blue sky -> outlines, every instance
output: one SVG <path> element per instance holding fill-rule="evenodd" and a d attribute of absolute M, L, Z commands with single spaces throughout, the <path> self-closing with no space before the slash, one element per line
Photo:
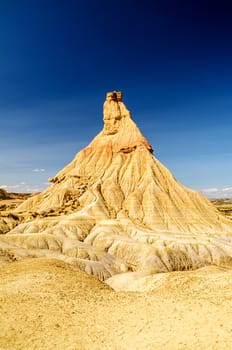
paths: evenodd
<path fill-rule="evenodd" d="M 85 147 L 102 128 L 102 105 L 107 90 L 123 90 L 124 100 L 134 119 L 154 148 L 156 157 L 170 169 L 177 179 L 187 186 L 200 191 L 209 196 L 232 197 L 232 143 L 231 139 L 232 123 L 232 20 L 232 5 L 230 1 L 185 1 L 176 0 L 138 1 L 120 0 L 114 3 L 103 0 L 76 1 L 26 0 L 7 0 L 0 3 L 0 185 L 11 191 L 37 191 L 48 187 L 47 179 L 53 176 L 69 162 L 81 148 Z"/>

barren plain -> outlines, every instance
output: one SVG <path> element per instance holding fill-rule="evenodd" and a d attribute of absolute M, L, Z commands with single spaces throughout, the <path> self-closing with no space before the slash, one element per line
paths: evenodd
<path fill-rule="evenodd" d="M 155 283 L 151 283 L 152 289 L 146 292 L 116 292 L 95 278 L 84 273 L 61 261 L 50 259 L 39 258 L 25 260 L 4 265 L 0 269 L 0 305 L 1 311 L 0 334 L 0 350 L 47 349 L 67 350 L 92 349 L 179 349 L 230 349 L 232 333 L 232 271 L 227 269 L 212 267 L 196 271 L 164 273 L 159 275 L 159 280 Z"/>

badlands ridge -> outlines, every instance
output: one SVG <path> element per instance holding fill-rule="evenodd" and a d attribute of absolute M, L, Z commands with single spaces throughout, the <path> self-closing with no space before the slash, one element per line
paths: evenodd
<path fill-rule="evenodd" d="M 79 152 L 71 163 L 50 180 L 52 184 L 43 192 L 29 198 L 13 210 L 11 218 L 0 219 L 0 254 L 13 256 L 17 259 L 29 257 L 39 257 L 54 258 L 67 262 L 104 281 L 116 290 L 141 290 L 144 283 L 153 283 L 152 276 L 157 280 L 160 272 L 191 270 L 212 265 L 230 267 L 232 263 L 232 222 L 226 218 L 202 195 L 181 185 L 173 176 L 154 156 L 152 147 L 137 127 L 123 102 L 121 92 L 109 92 L 104 105 L 104 128 L 88 146 Z"/>

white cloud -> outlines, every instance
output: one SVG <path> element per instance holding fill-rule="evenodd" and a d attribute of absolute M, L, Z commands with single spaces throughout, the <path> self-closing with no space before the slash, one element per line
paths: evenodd
<path fill-rule="evenodd" d="M 19 185 L 0 185 L 0 188 L 2 188 L 9 192 L 14 192 L 16 190 L 18 191 L 20 189 L 21 185 L 17 184 Z"/>
<path fill-rule="evenodd" d="M 18 185 L 15 185 L 7 186 L 7 188 L 16 189 L 20 188 L 20 187 L 19 183 Z"/>
<path fill-rule="evenodd" d="M 34 193 L 41 192 L 41 189 L 34 187 L 33 188 L 27 187 L 25 191 L 27 193 Z"/>
<path fill-rule="evenodd" d="M 20 184 L 12 185 L 0 185 L 0 188 L 2 188 L 6 190 L 8 192 L 28 193 L 35 193 L 43 191 L 46 187 L 44 183 L 40 185 L 38 184 L 33 185 L 29 185 L 25 182 L 21 182 Z"/>
<path fill-rule="evenodd" d="M 226 187 L 228 188 L 223 188 L 222 190 L 223 192 L 227 192 L 232 193 L 232 187 Z"/>
<path fill-rule="evenodd" d="M 200 190 L 200 192 L 209 197 L 214 198 L 231 198 L 232 196 L 232 187 L 226 187 L 224 188 L 208 188 Z"/>
<path fill-rule="evenodd" d="M 208 193 L 215 193 L 219 191 L 219 189 L 217 188 L 209 188 L 205 189 L 202 189 L 201 192 Z"/>
<path fill-rule="evenodd" d="M 40 168 L 36 168 L 31 171 L 33 172 L 43 172 L 46 170 L 42 168 L 38 169 Z"/>

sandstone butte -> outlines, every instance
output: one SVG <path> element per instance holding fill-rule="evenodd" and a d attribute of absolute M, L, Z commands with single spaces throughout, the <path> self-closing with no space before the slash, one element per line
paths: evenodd
<path fill-rule="evenodd" d="M 0 235 L 0 249 L 19 258 L 30 257 L 45 257 L 59 259 L 74 265 L 106 282 L 116 290 L 131 290 L 129 285 L 136 285 L 139 281 L 164 272 L 191 270 L 211 265 L 232 266 L 232 223 L 218 212 L 216 208 L 202 195 L 181 185 L 173 176 L 154 156 L 152 147 L 139 130 L 123 102 L 121 92 L 108 92 L 104 105 L 104 128 L 88 146 L 79 152 L 72 162 L 51 179 L 51 186 L 41 193 L 31 197 L 16 208 L 13 214 L 20 218 L 20 223 L 6 233 Z"/>

